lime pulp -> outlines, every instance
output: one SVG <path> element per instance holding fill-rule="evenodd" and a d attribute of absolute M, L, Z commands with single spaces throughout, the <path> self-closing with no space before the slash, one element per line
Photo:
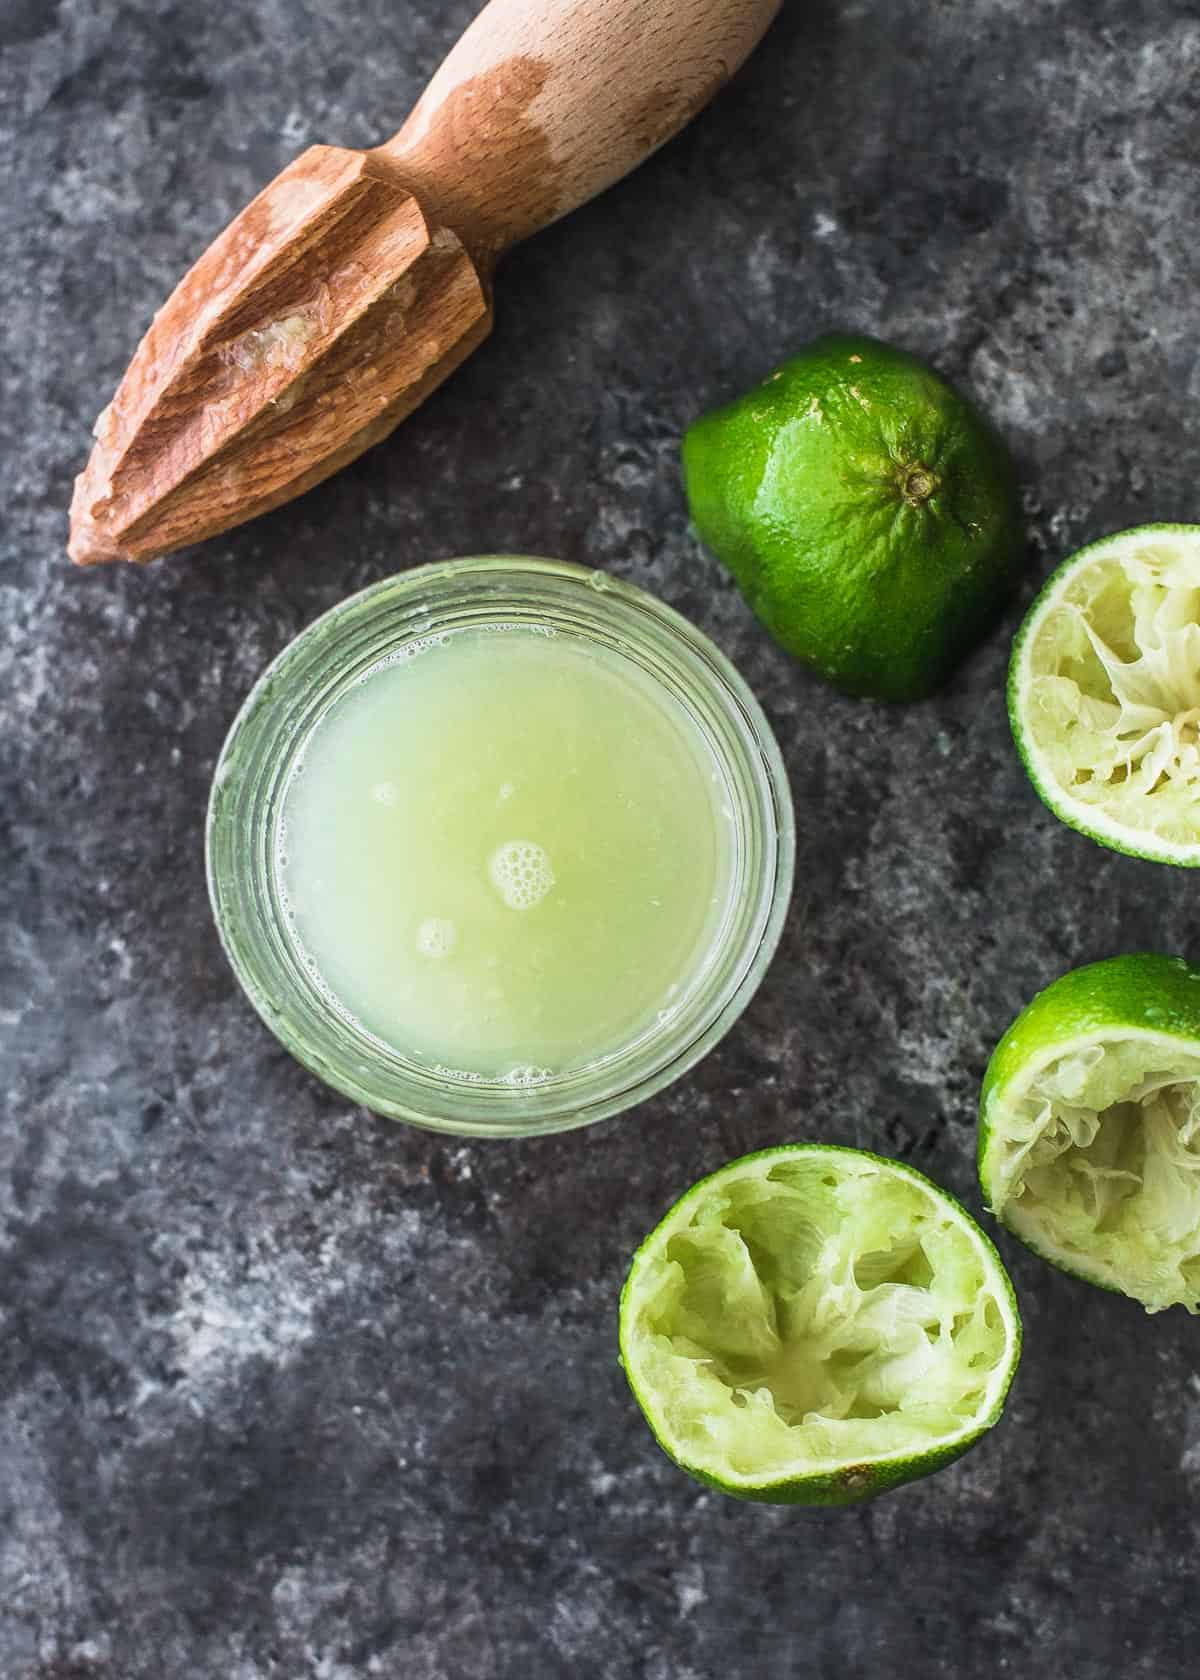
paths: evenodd
<path fill-rule="evenodd" d="M 1151 1312 L 1177 1304 L 1200 1312 L 1200 970 L 1179 959 L 1156 954 L 1123 955 L 1069 972 L 1036 996 L 1001 1039 L 986 1070 L 980 1101 L 979 1170 L 984 1196 L 995 1215 L 1028 1246 L 1061 1269 L 1139 1301 Z"/>
<path fill-rule="evenodd" d="M 1036 791 L 1062 821 L 1106 846 L 1149 859 L 1190 866 L 1200 865 L 1200 526 L 1149 525 L 1102 539 L 1064 561 L 1030 609 L 1014 643 L 1008 687 L 1009 712 L 1016 744 Z"/>
<path fill-rule="evenodd" d="M 911 1168 L 867 1153 L 821 1144 L 774 1147 L 732 1162 L 688 1191 L 637 1251 L 621 1297 L 621 1356 L 633 1392 L 663 1449 L 685 1470 L 730 1494 L 770 1502 L 843 1505 L 929 1473 L 968 1449 L 997 1420 L 1019 1356 L 1020 1325 L 1011 1285 L 992 1245 L 956 1201 Z"/>

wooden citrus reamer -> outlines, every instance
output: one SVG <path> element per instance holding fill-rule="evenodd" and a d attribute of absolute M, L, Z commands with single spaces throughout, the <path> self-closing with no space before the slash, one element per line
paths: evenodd
<path fill-rule="evenodd" d="M 314 145 L 270 183 L 211 245 L 159 311 L 96 428 L 92 455 L 74 490 L 69 550 L 75 561 L 146 560 L 223 531 L 302 493 L 388 434 L 483 340 L 492 324 L 492 272 L 504 250 L 564 215 L 634 168 L 686 124 L 745 59 L 777 11 L 781 0 L 492 0 L 454 47 L 396 137 L 370 152 Z"/>

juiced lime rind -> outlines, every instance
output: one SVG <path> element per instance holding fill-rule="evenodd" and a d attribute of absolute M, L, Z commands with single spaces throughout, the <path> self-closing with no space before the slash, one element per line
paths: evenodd
<path fill-rule="evenodd" d="M 1008 710 L 1016 746 L 1037 794 L 1059 819 L 1102 846 L 1142 858 L 1187 867 L 1200 867 L 1200 747 L 1191 767 L 1196 777 L 1196 798 L 1180 800 L 1180 822 L 1197 837 L 1183 840 L 1113 817 L 1094 801 L 1103 795 L 1104 782 L 1089 782 L 1097 791 L 1090 795 L 1070 791 L 1052 765 L 1050 749 L 1039 741 L 1032 711 L 1033 665 L 1052 614 L 1064 611 L 1070 590 L 1081 587 L 1087 569 L 1135 562 L 1139 553 L 1173 545 L 1177 552 L 1194 555 L 1197 583 L 1193 602 L 1181 601 L 1182 589 L 1162 605 L 1180 620 L 1166 631 L 1165 646 L 1154 650 L 1150 666 L 1134 667 L 1127 662 L 1122 681 L 1142 685 L 1163 682 L 1178 687 L 1180 704 L 1169 711 L 1160 707 L 1157 722 L 1145 714 L 1154 708 L 1114 706 L 1114 710 L 1130 720 L 1135 743 L 1153 727 L 1160 759 L 1173 746 L 1185 750 L 1196 743 L 1179 740 L 1179 720 L 1200 703 L 1200 526 L 1164 523 L 1141 526 L 1102 539 L 1070 555 L 1052 574 L 1032 604 L 1014 640 L 1007 687 Z M 1064 680 L 1059 705 L 1084 710 L 1092 697 L 1079 692 L 1077 700 L 1069 691 L 1074 679 Z M 1164 788 L 1171 793 L 1170 773 L 1164 784 L 1142 796 L 1142 808 L 1149 814 Z M 1079 766 L 1091 770 L 1102 766 L 1105 753 L 1115 747 L 1119 737 L 1114 733 L 1094 757 L 1097 762 Z M 1151 749 L 1138 758 L 1138 773 L 1147 781 L 1154 761 Z M 1053 735 L 1055 726 L 1048 714 L 1042 728 Z M 1196 733 L 1193 720 L 1182 726 L 1187 734 Z M 1093 645 L 1090 649 L 1098 665 L 1105 664 Z M 1121 765 L 1123 781 L 1132 781 Z M 1134 797 L 1135 781 L 1125 799 Z"/>
<path fill-rule="evenodd" d="M 1110 959 L 1069 972 L 1037 995 L 1000 1040 L 985 1074 L 980 1101 L 978 1167 L 985 1200 L 1000 1221 L 1042 1258 L 1074 1276 L 1137 1300 L 1152 1313 L 1176 1304 L 1200 1312 L 1200 970 L 1175 957 L 1146 953 Z"/>
<path fill-rule="evenodd" d="M 997 1421 L 1019 1358 L 1021 1331 L 1013 1289 L 993 1245 L 956 1200 L 913 1169 L 864 1151 L 817 1143 L 769 1148 L 726 1165 L 687 1192 L 637 1251 L 621 1297 L 620 1334 L 622 1359 L 630 1385 L 660 1446 L 676 1463 L 702 1481 L 736 1497 L 766 1502 L 842 1506 L 927 1474 L 962 1454 Z M 881 1328 L 861 1320 L 858 1363 L 880 1400 L 891 1383 L 910 1407 L 907 1419 L 892 1410 L 882 1432 L 918 1434 L 903 1445 L 817 1457 L 801 1453 L 770 1468 L 737 1468 L 727 1452 L 698 1450 L 687 1434 L 713 1433 L 757 1407 L 770 1412 L 774 1434 L 789 1427 L 773 1407 L 788 1404 L 787 1397 L 743 1391 L 744 1410 L 734 1411 L 730 1388 L 717 1376 L 699 1378 L 697 1355 L 655 1345 L 656 1331 L 645 1321 L 661 1299 L 663 1278 L 671 1269 L 685 1277 L 683 1265 L 665 1255 L 671 1239 L 718 1227 L 742 1190 L 742 1232 L 754 1231 L 754 1216 L 776 1193 L 758 1194 L 782 1170 L 782 1183 L 819 1191 L 823 1220 L 837 1222 L 836 1192 L 857 1179 L 874 1181 L 869 1209 L 877 1215 L 880 1247 L 838 1258 L 840 1274 L 811 1278 L 809 1299 L 836 1340 L 838 1310 L 851 1291 L 872 1292 L 871 1310 L 894 1314 L 890 1328 L 910 1367 L 880 1356 Z M 974 1317 L 992 1354 L 984 1380 L 969 1378 L 980 1391 L 978 1403 L 940 1432 L 923 1431 L 919 1384 L 932 1394 L 938 1385 L 928 1330 L 914 1350 L 914 1322 L 929 1310 L 913 1298 L 928 1291 L 887 1278 L 887 1269 L 899 1254 L 901 1272 L 918 1264 L 934 1286 L 968 1256 L 970 1302 L 953 1321 L 954 1337 L 965 1336 L 958 1353 L 973 1347 Z M 768 1293 L 754 1266 L 772 1266 L 760 1243 L 778 1234 L 759 1223 L 754 1256 L 732 1274 L 722 1261 L 709 1275 L 751 1291 L 739 1301 L 726 1298 L 718 1317 L 722 1339 L 761 1335 L 753 1289 Z M 691 1414 L 682 1428 L 663 1384 L 663 1359 L 679 1359 Z M 781 1231 L 788 1256 L 813 1253 L 813 1221 L 794 1220 Z M 785 1382 L 811 1386 L 824 1382 L 827 1368 L 813 1362 L 811 1340 L 807 1357 L 792 1360 Z M 710 1369 L 741 1356 L 728 1346 L 699 1351 Z M 881 1432 L 858 1419 L 843 1419 L 842 1439 Z M 916 1202 L 920 1219 L 896 1220 L 897 1209 Z M 800 1427 L 812 1434 L 817 1426 L 798 1400 Z M 757 1432 L 738 1422 L 743 1455 Z M 769 1355 L 786 1354 L 786 1338 L 765 1348 Z M 931 1266 L 921 1242 L 932 1239 L 937 1266 Z M 989 1325 L 984 1297 L 995 1305 L 995 1322 Z M 863 1291 L 855 1278 L 855 1265 L 866 1268 Z M 751 1368 L 763 1348 L 749 1346 Z M 778 1324 L 779 1299 L 769 1321 Z"/>
<path fill-rule="evenodd" d="M 683 465 L 690 512 L 699 536 L 737 579 L 751 607 L 780 645 L 846 693 L 896 702 L 914 701 L 937 691 L 992 625 L 1010 594 L 1025 553 L 1019 489 L 1010 453 L 1002 437 L 966 397 L 919 359 L 866 335 L 829 334 L 808 345 L 754 390 L 695 421 L 683 440 Z M 932 495 L 905 497 L 905 485 L 932 482 Z"/>

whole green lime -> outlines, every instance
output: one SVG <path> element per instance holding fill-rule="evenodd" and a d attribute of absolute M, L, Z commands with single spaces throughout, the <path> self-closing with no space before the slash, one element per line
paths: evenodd
<path fill-rule="evenodd" d="M 754 612 L 783 647 L 847 693 L 894 701 L 916 700 L 936 690 L 993 623 L 1015 580 L 1024 550 L 1018 483 L 1006 444 L 988 421 L 942 377 L 913 356 L 869 337 L 837 334 L 813 341 L 758 388 L 693 423 L 683 442 L 683 462 L 690 513 L 701 537 L 735 576 Z"/>

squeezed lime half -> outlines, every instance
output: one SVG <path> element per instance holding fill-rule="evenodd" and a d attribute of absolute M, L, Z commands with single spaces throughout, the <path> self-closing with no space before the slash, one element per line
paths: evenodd
<path fill-rule="evenodd" d="M 1055 572 L 1033 604 L 1015 640 L 1008 686 L 1009 712 L 1016 744 L 1037 792 L 1061 820 L 1104 845 L 1148 859 L 1195 867 L 1200 864 L 1200 525 L 1147 525 L 1102 539 L 1070 557 Z"/>
<path fill-rule="evenodd" d="M 865 1152 L 818 1143 L 770 1148 L 732 1162 L 689 1190 L 637 1251 L 621 1296 L 620 1353 L 631 1388 L 661 1446 L 680 1467 L 730 1495 L 767 1502 L 841 1506 L 925 1475 L 963 1453 L 997 1421 L 1019 1358 L 1020 1323 L 1011 1283 L 992 1244 L 956 1201 L 913 1169 Z"/>
<path fill-rule="evenodd" d="M 1200 1312 L 1200 971 L 1179 958 L 1135 953 L 1071 970 L 1036 996 L 1000 1040 L 986 1071 L 980 1100 L 979 1171 L 984 1196 L 995 1215 L 1030 1248 L 1063 1270 L 1137 1300 L 1153 1313 L 1175 1304 Z"/>

